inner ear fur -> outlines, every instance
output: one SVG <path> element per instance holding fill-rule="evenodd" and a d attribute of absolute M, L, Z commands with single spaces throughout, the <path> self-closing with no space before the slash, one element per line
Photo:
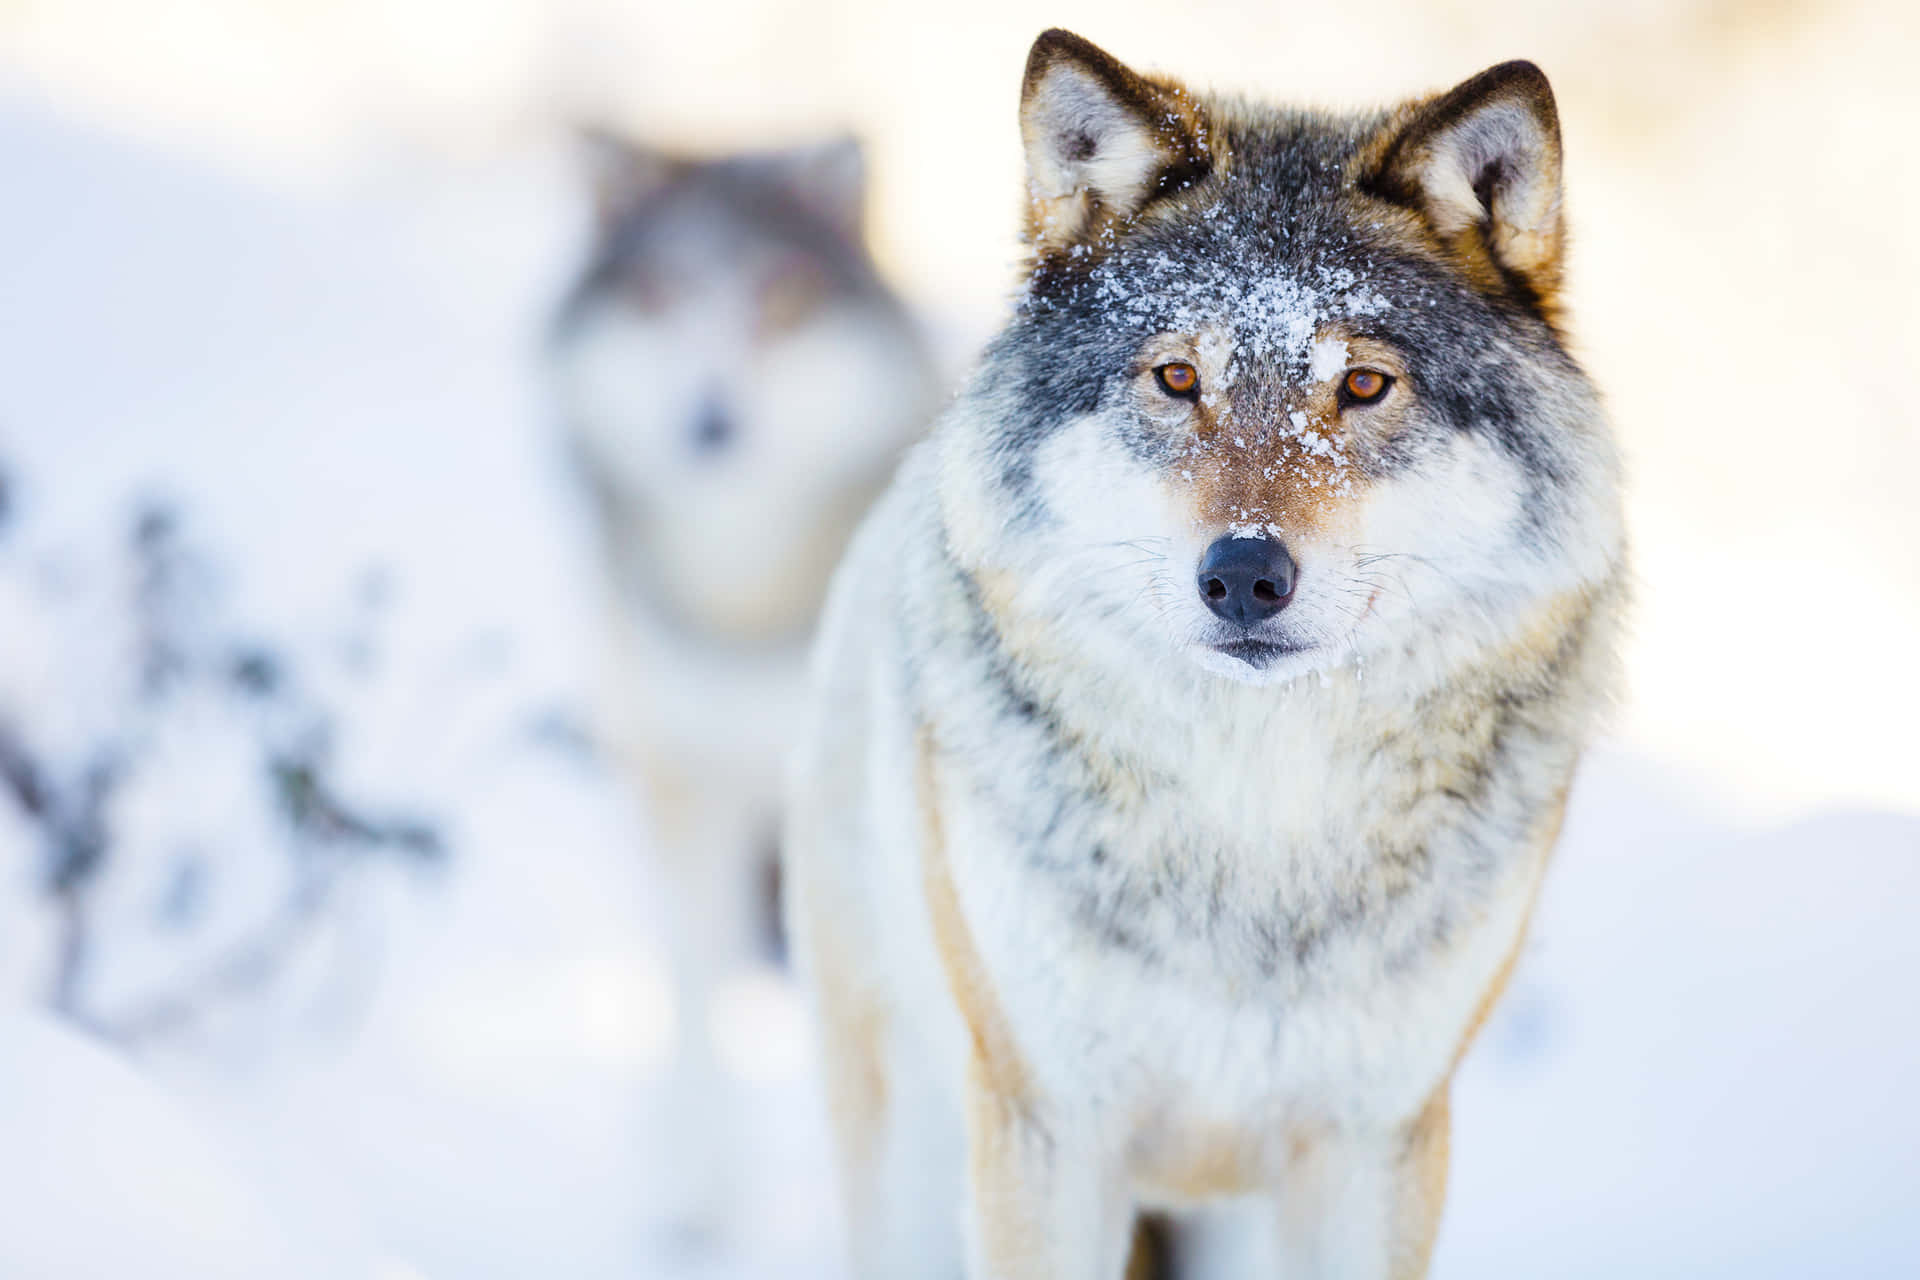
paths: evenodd
<path fill-rule="evenodd" d="M 1031 194 L 1027 225 L 1028 239 L 1041 253 L 1092 238 L 1115 223 L 1133 216 L 1159 195 L 1186 188 L 1213 168 L 1205 120 L 1191 94 L 1174 82 L 1141 76 L 1083 38 L 1061 29 L 1044 31 L 1031 49 L 1024 75 L 1020 116 Z"/>
<path fill-rule="evenodd" d="M 1560 286 L 1564 247 L 1561 134 L 1553 94 L 1545 75 L 1530 61 L 1512 61 L 1495 66 L 1401 116 L 1388 130 L 1381 159 L 1368 185 L 1374 193 L 1416 210 L 1443 244 L 1485 285 L 1515 289 L 1549 311 Z"/>

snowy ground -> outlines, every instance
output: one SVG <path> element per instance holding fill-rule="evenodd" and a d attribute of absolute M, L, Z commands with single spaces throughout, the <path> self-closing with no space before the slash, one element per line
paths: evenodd
<path fill-rule="evenodd" d="M 341 717 L 340 773 L 360 794 L 416 806 L 443 826 L 447 853 L 431 865 L 371 860 L 344 877 L 326 924 L 275 971 L 122 1053 L 31 1012 L 46 990 L 58 925 L 31 886 L 29 832 L 0 810 L 0 1276 L 301 1275 L 409 1280 L 709 1275 L 666 1267 L 642 1249 L 641 1213 L 673 1162 L 648 1144 L 648 1085 L 670 1048 L 670 1016 L 651 941 L 657 911 L 636 820 L 589 756 L 570 745 L 593 649 L 579 531 L 530 374 L 531 335 L 568 237 L 551 156 L 419 175 L 341 196 L 289 195 L 84 130 L 23 99 L 0 100 L 1 207 L 0 450 L 13 516 L 0 535 L 0 700 L 82 735 L 113 657 L 95 602 L 109 598 L 132 502 L 157 493 L 178 500 L 188 535 L 219 553 L 218 612 L 239 630 L 277 638 Z M 1438 1276 L 1894 1277 L 1920 1274 L 1920 1014 L 1910 984 L 1920 969 L 1920 816 L 1828 810 L 1778 828 L 1744 829 L 1723 784 L 1654 767 L 1638 744 L 1598 752 L 1582 781 L 1524 967 L 1459 1084 L 1453 1190 Z M 272 907 L 285 873 L 213 778 L 226 728 L 192 718 L 164 754 L 173 781 L 118 816 L 134 854 L 116 869 L 78 999 L 103 1023 L 192 983 L 203 951 Z M 759 1076 L 768 1154 L 752 1197 L 767 1225 L 739 1277 L 834 1276 L 825 1165 L 803 1031 L 786 993 L 741 991 L 741 1032 Z M 168 841 L 213 820 L 236 853 L 197 929 L 163 928 Z M 339 657 L 371 573 L 380 586 L 371 664 Z M 69 586 L 56 608 L 37 590 L 51 578 Z"/>

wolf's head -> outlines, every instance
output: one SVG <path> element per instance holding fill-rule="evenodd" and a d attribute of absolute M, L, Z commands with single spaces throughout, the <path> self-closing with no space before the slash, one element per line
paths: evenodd
<path fill-rule="evenodd" d="M 970 384 L 948 442 L 949 523 L 958 555 L 1004 595 L 999 607 L 1071 630 L 1080 645 L 1182 652 L 1218 674 L 1260 684 L 1451 633 L 1473 633 L 1605 575 L 1619 541 L 1613 454 L 1593 389 L 1564 347 L 1556 312 L 1563 244 L 1559 128 L 1549 84 L 1531 63 L 1505 63 L 1437 97 L 1345 117 L 1211 98 L 1132 71 L 1076 36 L 1050 30 L 1032 48 L 1020 114 L 1029 170 L 1031 271 L 1016 313 Z"/>
<path fill-rule="evenodd" d="M 879 278 L 860 235 L 863 183 L 860 149 L 850 140 L 789 151 L 700 161 L 672 158 L 605 135 L 593 137 L 598 228 L 586 265 L 556 318 L 551 347 L 559 398 L 599 499 L 622 584 L 676 620 L 720 637 L 751 641 L 787 635 L 809 623 L 850 526 L 934 406 L 933 370 L 907 315 Z"/>

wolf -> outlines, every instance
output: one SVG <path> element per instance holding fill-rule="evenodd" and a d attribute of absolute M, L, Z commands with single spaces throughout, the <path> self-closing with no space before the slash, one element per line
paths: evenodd
<path fill-rule="evenodd" d="M 593 242 L 551 325 L 548 350 L 555 399 L 595 517 L 607 654 L 594 734 L 639 793 L 665 873 L 678 1048 L 662 1115 L 677 1171 L 664 1223 L 703 1241 L 725 1238 L 744 1156 L 711 1023 L 719 984 L 765 969 L 777 943 L 771 895 L 782 759 L 801 723 L 806 651 L 831 572 L 859 518 L 933 414 L 939 389 L 934 362 L 903 302 L 883 281 L 861 232 L 865 182 L 861 147 L 851 138 L 771 152 L 700 158 L 672 155 L 599 129 L 586 134 L 595 206 Z"/>
<path fill-rule="evenodd" d="M 1564 247 L 1559 119 L 1547 78 L 1529 62 L 1506 62 L 1437 95 L 1345 115 L 1200 94 L 1054 29 L 1033 44 L 1020 94 L 1031 258 L 1012 316 L 857 535 L 833 585 L 814 660 L 815 704 L 793 771 L 787 842 L 790 931 L 812 992 L 856 1275 L 1109 1280 L 1137 1267 L 1136 1222 L 1165 1216 L 1164 1261 L 1181 1274 L 1376 1279 L 1425 1275 L 1447 1179 L 1449 1079 L 1513 967 L 1576 765 L 1610 699 L 1627 576 L 1615 449 L 1596 390 L 1570 353 L 1560 297 Z"/>

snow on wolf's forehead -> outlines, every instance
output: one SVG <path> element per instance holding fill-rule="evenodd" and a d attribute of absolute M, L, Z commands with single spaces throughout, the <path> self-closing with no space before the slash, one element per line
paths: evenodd
<path fill-rule="evenodd" d="M 1245 217 L 1217 203 L 1180 228 L 1177 236 L 1120 246 L 1087 274 L 1076 289 L 1107 320 L 1138 334 L 1228 332 L 1232 345 L 1226 372 L 1228 379 L 1256 369 L 1321 380 L 1331 375 L 1328 344 L 1315 342 L 1328 322 L 1381 314 L 1391 307 L 1388 298 L 1350 266 L 1333 263 L 1308 245 L 1288 243 L 1292 234 L 1284 223 L 1267 222 L 1250 235 L 1239 226 Z"/>

